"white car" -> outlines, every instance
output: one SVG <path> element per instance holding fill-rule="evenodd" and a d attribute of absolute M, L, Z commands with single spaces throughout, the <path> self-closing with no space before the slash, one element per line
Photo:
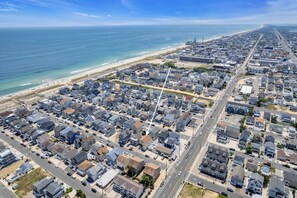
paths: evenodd
<path fill-rule="evenodd" d="M 179 177 L 182 173 L 182 172 L 181 170 L 178 174 Z"/>

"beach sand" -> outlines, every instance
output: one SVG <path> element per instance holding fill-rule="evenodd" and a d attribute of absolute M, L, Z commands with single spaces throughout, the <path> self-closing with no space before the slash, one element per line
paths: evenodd
<path fill-rule="evenodd" d="M 45 96 L 56 91 L 60 88 L 66 85 L 70 85 L 74 83 L 82 82 L 83 80 L 88 79 L 97 78 L 108 74 L 115 71 L 117 69 L 121 69 L 129 67 L 134 64 L 143 63 L 149 60 L 156 59 L 160 56 L 175 52 L 179 50 L 187 48 L 188 47 L 184 44 L 156 51 L 137 57 L 104 65 L 99 65 L 96 69 L 96 67 L 89 70 L 81 69 L 82 73 L 77 73 L 69 77 L 64 78 L 56 80 L 37 86 L 36 87 L 0 97 L 0 103 L 3 104 L 10 102 L 14 100 L 18 101 L 21 97 L 23 99 L 21 103 L 28 97 L 32 97 L 32 95 L 39 95 L 39 97 Z M 244 31 L 239 32 L 229 35 L 224 36 L 232 36 L 242 34 L 260 29 L 262 26 L 261 27 Z M 223 36 L 212 38 L 204 41 L 205 43 L 222 38 Z M 0 111 L 6 110 L 5 106 L 4 104 Z M 41 94 L 45 92 L 48 94 Z"/>

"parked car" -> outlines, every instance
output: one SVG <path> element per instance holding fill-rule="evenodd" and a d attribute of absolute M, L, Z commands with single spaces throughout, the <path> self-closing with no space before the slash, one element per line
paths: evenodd
<path fill-rule="evenodd" d="M 91 188 L 91 191 L 95 193 L 98 191 L 94 188 Z"/>

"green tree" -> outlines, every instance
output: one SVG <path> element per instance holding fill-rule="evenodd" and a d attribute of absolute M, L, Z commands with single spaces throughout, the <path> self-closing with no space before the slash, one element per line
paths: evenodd
<path fill-rule="evenodd" d="M 86 198 L 86 196 L 84 192 L 80 189 L 79 188 L 76 192 L 76 196 L 80 198 Z"/>
<path fill-rule="evenodd" d="M 252 154 L 253 150 L 250 142 L 246 147 L 246 153 L 248 154 Z"/>
<path fill-rule="evenodd" d="M 246 118 L 247 117 L 243 117 L 240 121 L 241 125 L 240 123 L 240 132 L 244 131 L 245 130 L 246 130 L 245 122 Z"/>
<path fill-rule="evenodd" d="M 252 142 L 257 143 L 262 143 L 262 139 L 260 134 L 255 134 L 252 139 Z"/>
<path fill-rule="evenodd" d="M 126 168 L 126 170 L 127 176 L 132 177 L 135 175 L 135 170 L 134 172 L 133 166 L 132 168 L 129 164 Z"/>
<path fill-rule="evenodd" d="M 249 109 L 249 115 L 252 116 L 254 115 L 254 107 L 252 105 Z"/>
<path fill-rule="evenodd" d="M 271 116 L 271 123 L 277 124 L 277 116 Z"/>
<path fill-rule="evenodd" d="M 175 63 L 171 61 L 168 61 L 163 64 L 166 66 L 172 68 L 176 68 Z"/>
<path fill-rule="evenodd" d="M 151 175 L 143 174 L 142 179 L 141 177 L 140 183 L 144 185 L 145 187 L 150 188 L 152 189 L 154 185 L 153 177 L 149 176 Z"/>

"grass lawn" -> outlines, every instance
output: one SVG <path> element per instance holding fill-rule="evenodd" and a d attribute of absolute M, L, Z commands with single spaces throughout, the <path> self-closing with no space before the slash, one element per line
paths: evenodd
<path fill-rule="evenodd" d="M 33 187 L 33 183 L 42 179 L 49 175 L 49 174 L 45 172 L 42 168 L 38 168 L 32 171 L 28 174 L 22 177 L 16 182 L 18 186 L 18 187 L 15 193 L 19 196 L 17 197 L 24 197 L 26 196 L 28 192 L 32 191 Z"/>
<path fill-rule="evenodd" d="M 217 198 L 218 196 L 218 194 L 214 192 L 200 188 L 200 187 L 187 183 L 185 183 L 181 192 L 178 197 L 179 198 Z"/>
<path fill-rule="evenodd" d="M 219 194 L 218 198 L 227 198 L 227 196 L 220 194 Z"/>

